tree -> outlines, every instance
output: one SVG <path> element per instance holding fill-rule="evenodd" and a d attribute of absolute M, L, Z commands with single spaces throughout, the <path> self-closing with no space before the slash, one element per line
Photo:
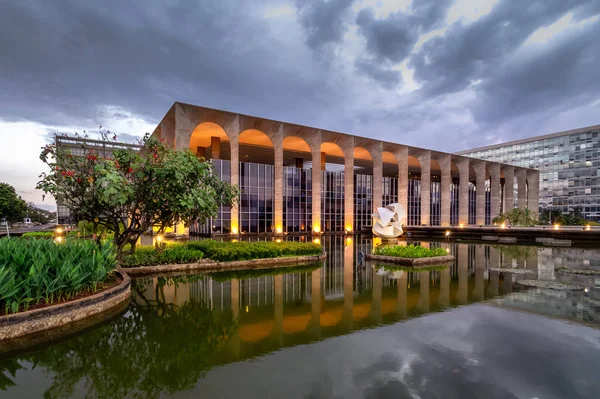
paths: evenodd
<path fill-rule="evenodd" d="M 0 183 L 0 217 L 5 218 L 10 222 L 22 221 L 27 209 L 27 202 L 18 196 L 14 188 L 10 185 L 6 183 Z"/>
<path fill-rule="evenodd" d="M 118 149 L 111 153 L 97 150 L 98 145 L 82 144 L 82 156 L 73 155 L 69 149 L 57 148 L 55 143 L 43 147 L 40 159 L 50 167 L 50 173 L 42 173 L 37 187 L 57 198 L 61 198 L 77 219 L 93 222 L 95 227 L 102 226 L 114 232 L 114 242 L 120 259 L 126 245 L 131 244 L 131 253 L 135 248 L 135 243 L 142 234 L 157 224 L 160 233 L 167 227 L 180 223 L 188 224 L 192 219 L 203 219 L 216 216 L 220 204 L 233 205 L 239 194 L 238 188 L 221 181 L 215 173 L 212 164 L 196 157 L 190 150 L 176 151 L 167 147 L 159 140 L 148 135 L 143 138 L 141 152 L 130 149 Z M 109 141 L 104 134 L 102 141 Z"/>
<path fill-rule="evenodd" d="M 512 226 L 517 226 L 530 227 L 534 226 L 539 223 L 535 213 L 528 209 L 513 208 L 507 212 L 499 215 L 492 220 L 492 223 L 499 224 L 508 222 Z"/>

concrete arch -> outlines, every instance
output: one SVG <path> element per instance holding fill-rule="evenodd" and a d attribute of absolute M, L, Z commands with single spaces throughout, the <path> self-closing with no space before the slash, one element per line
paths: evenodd
<path fill-rule="evenodd" d="M 389 151 L 382 151 L 383 172 L 383 176 L 388 177 L 394 177 L 398 176 L 399 172 L 399 161 L 395 154 Z"/>
<path fill-rule="evenodd" d="M 256 129 L 246 129 L 240 133 L 239 138 L 239 144 L 245 144 L 257 146 L 268 147 L 273 147 L 273 142 L 271 137 L 264 132 L 260 130 Z"/>
<path fill-rule="evenodd" d="M 358 146 L 355 146 L 353 150 L 353 155 L 355 160 L 361 160 L 370 161 L 374 160 L 372 155 L 366 148 Z"/>
<path fill-rule="evenodd" d="M 283 150 L 305 152 L 310 154 L 311 150 L 310 146 L 308 142 L 302 138 L 298 136 L 288 136 L 283 139 L 282 146 L 283 144 Z"/>
<path fill-rule="evenodd" d="M 223 128 L 218 124 L 211 122 L 204 122 L 197 125 L 193 130 L 190 136 L 188 148 L 195 154 L 206 158 L 220 158 L 220 145 L 225 142 L 229 143 L 229 137 Z"/>

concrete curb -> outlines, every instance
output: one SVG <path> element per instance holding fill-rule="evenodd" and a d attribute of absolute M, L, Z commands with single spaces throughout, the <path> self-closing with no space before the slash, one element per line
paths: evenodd
<path fill-rule="evenodd" d="M 416 268 L 421 267 L 427 267 L 433 265 L 438 265 L 447 264 L 452 262 L 456 259 L 453 255 L 449 255 L 425 258 L 405 258 L 390 256 L 375 255 L 371 254 L 366 254 L 366 259 L 370 260 L 381 261 L 391 263 L 399 264 L 409 266 Z"/>
<path fill-rule="evenodd" d="M 314 255 L 290 257 L 269 258 L 239 261 L 221 262 L 212 261 L 208 260 L 196 263 L 160 265 L 156 266 L 144 266 L 132 268 L 123 268 L 122 270 L 130 276 L 133 277 L 173 274 L 189 274 L 193 272 L 214 272 L 238 270 L 268 268 L 276 268 L 285 265 L 297 264 L 298 265 L 315 263 L 322 261 L 326 258 L 326 252 L 319 255 Z"/>
<path fill-rule="evenodd" d="M 57 328 L 108 312 L 129 302 L 131 291 L 131 280 L 129 276 L 120 270 L 116 270 L 123 280 L 116 286 L 90 296 L 72 301 L 32 310 L 8 315 L 0 317 L 0 344 L 4 345 L 6 340 L 22 337 Z"/>

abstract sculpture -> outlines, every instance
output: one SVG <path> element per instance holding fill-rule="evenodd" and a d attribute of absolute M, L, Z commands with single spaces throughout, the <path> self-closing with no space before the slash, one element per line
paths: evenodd
<path fill-rule="evenodd" d="M 374 235 L 384 238 L 396 238 L 403 234 L 402 226 L 405 215 L 405 210 L 400 204 L 396 203 L 386 205 L 385 207 L 378 207 L 377 212 L 373 213 L 373 224 L 372 231 Z"/>

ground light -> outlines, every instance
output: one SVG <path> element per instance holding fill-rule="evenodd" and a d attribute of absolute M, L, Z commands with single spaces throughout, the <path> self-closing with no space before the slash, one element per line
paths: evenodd
<path fill-rule="evenodd" d="M 506 227 L 505 223 L 502 223 L 501 228 L 503 229 L 507 228 Z"/>
<path fill-rule="evenodd" d="M 447 238 L 450 234 L 450 231 L 446 231 L 445 234 Z"/>
<path fill-rule="evenodd" d="M 555 230 L 559 230 L 559 224 L 555 224 L 554 227 Z"/>
<path fill-rule="evenodd" d="M 464 224 L 462 222 L 459 226 L 460 228 L 464 228 Z"/>
<path fill-rule="evenodd" d="M 591 230 L 591 226 L 590 225 L 586 225 L 585 229 L 586 231 L 590 231 Z"/>

